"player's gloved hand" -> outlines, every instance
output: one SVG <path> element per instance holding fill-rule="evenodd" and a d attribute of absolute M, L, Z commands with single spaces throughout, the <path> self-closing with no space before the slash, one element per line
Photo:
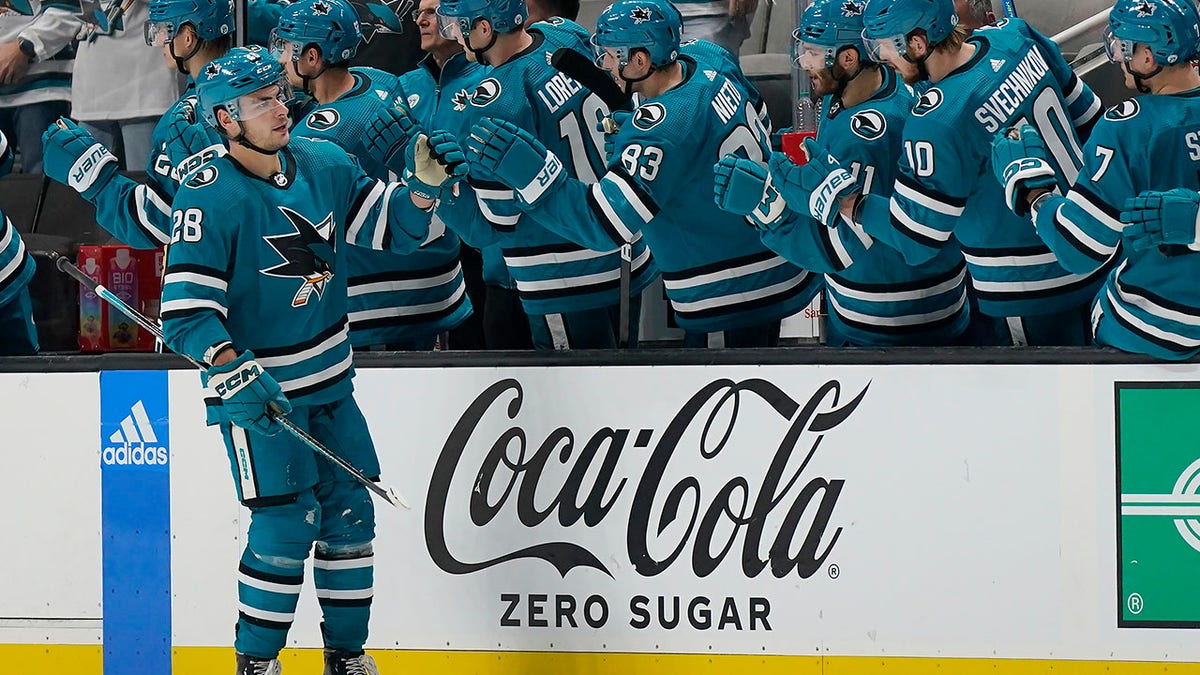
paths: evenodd
<path fill-rule="evenodd" d="M 228 363 L 218 366 L 211 366 L 207 371 L 207 388 L 222 398 L 222 407 L 234 425 L 266 435 L 276 435 L 283 427 L 268 410 L 269 405 L 277 406 L 279 414 L 286 414 L 291 411 L 292 407 L 277 381 L 255 361 L 253 353 L 247 350 Z"/>
<path fill-rule="evenodd" d="M 477 166 L 483 173 L 492 175 L 502 183 L 515 190 L 526 204 L 534 204 L 556 181 L 562 174 L 563 166 L 559 158 L 528 132 L 506 121 L 484 118 L 471 129 L 467 147 L 467 160 L 474 170 Z"/>
<path fill-rule="evenodd" d="M 1177 188 L 1165 192 L 1147 191 L 1125 201 L 1120 216 L 1121 222 L 1127 224 L 1122 233 L 1125 245 L 1134 250 L 1143 250 L 1162 245 L 1180 245 L 1200 249 L 1200 193 L 1189 189 Z"/>
<path fill-rule="evenodd" d="M 118 160 L 109 150 L 85 130 L 66 118 L 60 118 L 42 134 L 44 173 L 55 181 L 68 185 L 90 201 L 94 199 L 112 179 L 118 169 Z"/>
<path fill-rule="evenodd" d="M 462 180 L 467 175 L 467 167 L 464 154 L 456 139 L 447 131 L 436 131 L 428 135 L 421 131 L 411 140 L 406 155 L 407 167 L 403 175 L 411 193 L 428 200 L 435 200 L 439 198 L 443 190 Z"/>
<path fill-rule="evenodd" d="M 1053 190 L 1058 186 L 1057 175 L 1049 160 L 1049 152 L 1043 140 L 1035 128 L 1028 124 L 1007 129 L 997 134 L 993 140 L 991 150 L 991 162 L 997 181 L 1004 187 L 1007 206 L 1016 214 L 1023 217 L 1029 214 L 1027 199 L 1030 190 L 1039 189 Z"/>
<path fill-rule="evenodd" d="M 385 107 L 376 117 L 369 122 L 366 129 L 364 146 L 368 154 L 381 162 L 390 170 L 402 176 L 409 167 L 405 165 L 407 149 L 422 129 L 407 109 Z"/>
<path fill-rule="evenodd" d="M 769 228 L 780 220 L 784 210 L 784 202 L 775 187 L 766 166 L 757 162 L 731 154 L 725 156 L 714 166 L 715 180 L 715 202 L 723 210 L 749 218 L 760 228 Z"/>
<path fill-rule="evenodd" d="M 633 114 L 629 111 L 618 110 L 612 112 L 601 120 L 596 126 L 597 130 L 604 133 L 604 145 L 603 149 L 606 162 L 611 163 L 615 158 L 613 154 L 615 150 L 614 143 L 616 135 L 625 123 Z"/>
<path fill-rule="evenodd" d="M 183 104 L 175 107 L 167 115 L 162 151 L 155 160 L 153 170 L 161 175 L 168 176 L 177 183 L 181 183 L 204 164 L 226 152 L 224 145 L 216 138 L 208 127 L 199 120 L 195 112 L 193 103 L 187 101 Z"/>
<path fill-rule="evenodd" d="M 776 188 L 792 210 L 807 211 L 812 217 L 828 227 L 834 227 L 838 219 L 841 200 L 858 190 L 857 180 L 827 151 L 810 138 L 805 140 L 803 147 L 809 159 L 803 166 L 797 165 L 783 153 L 772 152 L 769 159 L 768 167 Z"/>

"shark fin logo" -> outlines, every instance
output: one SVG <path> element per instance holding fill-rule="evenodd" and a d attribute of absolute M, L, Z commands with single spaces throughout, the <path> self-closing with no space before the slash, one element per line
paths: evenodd
<path fill-rule="evenodd" d="M 877 110 L 871 109 L 858 112 L 851 117 L 850 124 L 851 131 L 856 135 L 866 140 L 871 141 L 877 140 L 885 134 L 887 127 L 886 117 Z"/>
<path fill-rule="evenodd" d="M 470 104 L 476 107 L 484 107 L 492 103 L 499 97 L 502 92 L 502 87 L 499 81 L 494 78 L 487 78 L 479 83 L 474 91 L 470 94 Z"/>
<path fill-rule="evenodd" d="M 314 291 L 320 300 L 327 285 L 334 276 L 332 265 L 334 248 L 331 238 L 334 228 L 333 213 L 329 213 L 320 223 L 315 225 L 302 215 L 281 205 L 279 209 L 292 225 L 295 232 L 279 235 L 265 236 L 264 240 L 272 247 L 285 262 L 260 272 L 268 276 L 301 279 L 302 283 L 295 295 L 291 304 L 293 308 L 306 305 Z"/>

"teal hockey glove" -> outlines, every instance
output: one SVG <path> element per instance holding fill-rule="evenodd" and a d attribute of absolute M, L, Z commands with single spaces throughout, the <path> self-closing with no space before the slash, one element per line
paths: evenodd
<path fill-rule="evenodd" d="M 280 414 L 286 414 L 291 411 L 292 407 L 277 381 L 255 361 L 253 353 L 247 350 L 233 360 L 220 366 L 211 366 L 207 371 L 207 388 L 222 398 L 222 407 L 232 423 L 240 427 L 266 435 L 274 435 L 284 429 L 268 410 L 268 405 L 274 404 Z"/>
<path fill-rule="evenodd" d="M 842 167 L 836 158 L 810 138 L 805 140 L 803 147 L 809 159 L 803 166 L 797 165 L 783 153 L 772 152 L 769 159 L 768 167 L 776 188 L 790 207 L 794 210 L 802 211 L 807 210 L 812 217 L 827 227 L 832 227 L 837 223 L 841 199 L 852 195 L 859 187 L 854 177 Z"/>
<path fill-rule="evenodd" d="M 611 164 L 619 158 L 614 157 L 615 147 L 615 137 L 623 125 L 632 115 L 631 111 L 616 110 L 612 112 L 601 120 L 596 126 L 597 130 L 604 133 L 604 145 L 603 149 L 606 163 Z"/>
<path fill-rule="evenodd" d="M 1006 203 L 1010 210 L 1023 218 L 1029 214 L 1028 201 L 1029 191 L 1035 189 L 1054 190 L 1058 184 L 1057 175 L 1049 160 L 1049 152 L 1043 140 L 1035 128 L 1026 124 L 1019 128 L 1013 127 L 999 133 L 993 140 L 991 150 L 992 167 L 998 182 L 1004 187 Z"/>
<path fill-rule="evenodd" d="M 417 134 L 410 143 L 407 152 L 407 167 L 404 173 L 405 179 L 411 193 L 428 200 L 435 200 L 439 198 L 443 190 L 462 180 L 467 172 L 465 157 L 458 143 L 451 134 L 445 131 L 436 131 L 428 135 L 422 132 Z"/>
<path fill-rule="evenodd" d="M 1120 216 L 1121 223 L 1127 223 L 1121 234 L 1126 246 L 1134 250 L 1145 250 L 1161 245 L 1180 245 L 1195 248 L 1200 246 L 1200 193 L 1190 189 L 1176 188 L 1166 192 L 1147 191 L 1125 201 Z"/>
<path fill-rule="evenodd" d="M 92 201 L 112 179 L 118 169 L 118 160 L 110 151 L 89 133 L 68 119 L 60 118 L 42 134 L 44 172 L 49 177 L 76 190 L 87 200 Z"/>
<path fill-rule="evenodd" d="M 760 163 L 733 155 L 726 155 L 714 166 L 715 180 L 715 202 L 723 210 L 749 218 L 760 228 L 768 228 L 777 223 L 783 214 L 784 202 L 774 187 L 772 179 L 765 166 Z"/>
<path fill-rule="evenodd" d="M 472 128 L 467 145 L 467 160 L 473 169 L 477 167 L 484 173 L 492 175 L 503 184 L 515 190 L 526 204 L 534 204 L 555 182 L 562 174 L 563 166 L 559 158 L 528 132 L 506 121 L 484 118 Z"/>
<path fill-rule="evenodd" d="M 405 164 L 407 150 L 417 135 L 423 132 L 420 126 L 406 109 L 387 107 L 366 125 L 364 146 L 369 155 L 382 163 L 385 167 L 399 175 L 403 175 L 408 168 Z"/>

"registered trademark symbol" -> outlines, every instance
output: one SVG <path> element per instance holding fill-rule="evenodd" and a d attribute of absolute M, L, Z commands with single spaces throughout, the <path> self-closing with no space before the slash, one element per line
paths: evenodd
<path fill-rule="evenodd" d="M 1127 607 L 1130 613 L 1139 615 L 1144 608 L 1144 599 L 1137 593 L 1132 593 L 1128 596 L 1127 603 Z"/>
<path fill-rule="evenodd" d="M 839 566 L 835 563 L 830 565 L 827 571 L 828 575 L 831 579 L 835 579 L 839 578 L 840 574 L 840 570 Z"/>

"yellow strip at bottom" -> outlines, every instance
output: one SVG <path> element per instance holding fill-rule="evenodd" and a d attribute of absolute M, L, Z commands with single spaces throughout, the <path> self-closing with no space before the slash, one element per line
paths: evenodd
<path fill-rule="evenodd" d="M 1001 675 L 1035 673 L 1058 675 L 1143 675 L 1177 673 L 1200 675 L 1200 663 L 901 657 L 787 656 L 674 654 L 372 650 L 382 674 L 419 673 L 423 675 L 690 675 L 698 673 L 709 675 L 853 675 L 865 674 L 894 675 Z M 50 645 L 0 645 L 0 673 L 56 675 L 103 675 L 103 651 L 101 646 Z M 173 649 L 173 675 L 222 675 L 234 673 L 234 656 L 231 648 L 190 647 Z M 322 672 L 320 650 L 290 648 L 280 655 L 284 675 L 310 675 Z"/>

